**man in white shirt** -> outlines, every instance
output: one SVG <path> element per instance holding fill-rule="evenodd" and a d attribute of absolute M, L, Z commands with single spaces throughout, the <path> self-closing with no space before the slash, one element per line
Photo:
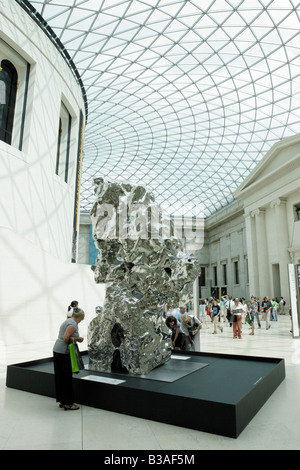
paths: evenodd
<path fill-rule="evenodd" d="M 238 337 L 240 339 L 242 338 L 241 333 L 241 327 L 242 319 L 243 307 L 241 303 L 239 302 L 239 298 L 235 298 L 234 303 L 234 304 L 231 309 L 231 313 L 233 316 L 233 337 L 236 338 Z"/>
<path fill-rule="evenodd" d="M 226 301 L 224 297 L 224 305 L 227 310 L 227 314 L 226 317 L 230 324 L 231 327 L 231 310 L 234 305 L 234 302 L 231 297 L 225 296 L 227 297 Z"/>

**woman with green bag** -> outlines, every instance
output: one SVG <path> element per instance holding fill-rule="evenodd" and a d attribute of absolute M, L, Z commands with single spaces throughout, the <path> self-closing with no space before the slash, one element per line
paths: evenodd
<path fill-rule="evenodd" d="M 71 318 L 67 318 L 60 327 L 58 337 L 53 347 L 54 369 L 55 381 L 56 401 L 60 403 L 60 407 L 66 410 L 78 410 L 80 407 L 74 404 L 74 395 L 72 383 L 72 368 L 70 354 L 69 345 L 78 342 L 82 342 L 83 338 L 79 336 L 78 324 L 83 320 L 85 315 L 83 310 L 77 307 L 75 307 Z"/>

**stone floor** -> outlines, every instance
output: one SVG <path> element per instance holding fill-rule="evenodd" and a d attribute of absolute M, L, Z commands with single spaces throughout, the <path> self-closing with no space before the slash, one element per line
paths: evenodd
<path fill-rule="evenodd" d="M 224 322 L 224 333 L 212 334 L 212 325 L 208 323 L 208 328 L 201 329 L 201 351 L 245 355 L 285 358 L 286 378 L 269 399 L 237 439 L 233 439 L 225 437 L 187 429 L 83 406 L 78 411 L 68 412 L 61 410 L 53 399 L 5 387 L 6 365 L 52 356 L 52 343 L 39 343 L 6 347 L 0 345 L 0 450 L 7 450 L 118 450 L 181 450 L 264 450 L 300 449 L 300 338 L 292 338 L 290 331 L 290 319 L 288 315 L 280 315 L 278 322 L 272 322 L 270 329 L 266 331 L 264 321 L 261 329 L 256 328 L 254 336 L 249 336 L 249 326 L 243 325 L 243 339 L 233 339 L 231 328 Z"/>

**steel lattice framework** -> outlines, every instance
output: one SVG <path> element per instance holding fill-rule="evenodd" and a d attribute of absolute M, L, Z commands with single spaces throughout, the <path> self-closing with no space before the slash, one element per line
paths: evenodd
<path fill-rule="evenodd" d="M 37 0 L 30 2 L 51 27 L 70 55 L 78 70 L 86 90 L 89 111 L 85 137 L 81 187 L 81 211 L 88 211 L 94 198 L 92 180 L 97 175 L 112 181 L 124 181 L 145 186 L 152 191 L 158 201 L 169 213 L 199 216 L 203 206 L 206 217 L 233 200 L 232 193 L 276 141 L 300 132 L 300 0 Z"/>

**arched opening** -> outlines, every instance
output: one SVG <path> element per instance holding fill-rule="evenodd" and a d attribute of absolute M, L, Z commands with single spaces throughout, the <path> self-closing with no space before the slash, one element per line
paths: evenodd
<path fill-rule="evenodd" d="M 113 354 L 113 360 L 111 366 L 111 370 L 117 372 L 129 373 L 126 367 L 122 364 L 120 352 L 119 348 L 121 344 L 124 339 L 124 331 L 120 324 L 119 323 L 115 323 L 114 327 L 112 329 L 111 334 L 111 338 L 113 346 L 116 348 Z"/>
<path fill-rule="evenodd" d="M 11 62 L 7 60 L 3 60 L 1 63 L 0 78 L 0 140 L 1 140 L 9 144 L 12 142 L 12 137 L 14 118 L 16 100 L 18 80 L 18 76 L 17 72 L 15 68 Z"/>

